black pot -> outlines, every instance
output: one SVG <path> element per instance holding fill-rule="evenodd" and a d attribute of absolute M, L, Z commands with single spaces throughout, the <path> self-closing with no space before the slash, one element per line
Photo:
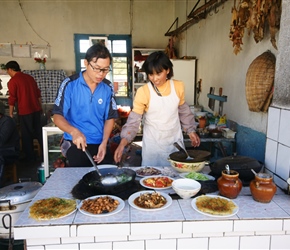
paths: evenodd
<path fill-rule="evenodd" d="M 209 173 L 217 178 L 218 178 L 222 175 L 221 172 L 225 169 L 225 165 L 229 165 L 230 169 L 233 170 L 237 171 L 239 174 L 239 178 L 243 181 L 249 181 L 253 179 L 255 177 L 251 169 L 255 170 L 255 172 L 260 172 L 262 168 L 263 164 L 256 160 L 256 159 L 244 156 L 228 156 L 230 157 L 225 157 L 220 159 L 215 162 L 210 164 L 211 173 Z"/>
<path fill-rule="evenodd" d="M 104 186 L 101 182 L 99 176 L 96 171 L 92 171 L 84 175 L 77 185 L 73 188 L 72 193 L 75 198 L 80 199 L 84 199 L 91 196 L 95 195 L 106 194 L 116 195 L 125 191 L 129 189 L 135 185 L 136 172 L 130 169 L 124 168 L 119 169 L 117 168 L 102 168 L 104 169 L 99 169 L 100 173 L 104 176 L 108 174 L 112 174 L 116 176 L 125 175 L 129 179 L 124 182 L 119 182 L 113 185 L 108 186 Z"/>

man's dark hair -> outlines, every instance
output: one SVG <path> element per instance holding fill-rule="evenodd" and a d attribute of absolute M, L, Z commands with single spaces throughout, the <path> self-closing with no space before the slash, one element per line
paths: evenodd
<path fill-rule="evenodd" d="M 93 58 L 96 58 L 98 60 L 99 58 L 106 59 L 104 58 L 108 58 L 110 59 L 110 63 L 112 62 L 112 58 L 110 53 L 106 46 L 103 45 L 99 43 L 92 45 L 87 51 L 85 57 L 85 58 L 88 62 L 92 61 Z"/>
<path fill-rule="evenodd" d="M 15 71 L 21 71 L 19 64 L 15 61 L 8 61 L 10 62 L 6 63 L 5 68 L 6 70 L 11 69 Z"/>

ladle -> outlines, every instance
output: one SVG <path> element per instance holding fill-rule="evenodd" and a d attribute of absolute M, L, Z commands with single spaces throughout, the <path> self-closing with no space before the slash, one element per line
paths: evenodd
<path fill-rule="evenodd" d="M 192 160 L 195 158 L 190 157 L 186 150 L 181 147 L 177 142 L 174 142 L 174 146 L 181 152 L 185 154 L 186 154 L 187 158 L 184 160 Z"/>
<path fill-rule="evenodd" d="M 86 148 L 85 152 L 87 156 L 91 162 L 96 171 L 100 178 L 101 182 L 104 186 L 108 186 L 117 184 L 118 180 L 117 179 L 114 175 L 110 174 L 105 175 L 107 176 L 102 176 L 102 175 L 99 170 L 97 165 L 94 161 L 93 158 L 87 149 Z"/>
<path fill-rule="evenodd" d="M 230 173 L 230 168 L 228 164 L 225 165 L 225 166 L 227 174 L 229 175 Z"/>
<path fill-rule="evenodd" d="M 253 175 L 257 176 L 257 174 L 254 169 L 251 169 L 251 171 L 255 174 Z"/>

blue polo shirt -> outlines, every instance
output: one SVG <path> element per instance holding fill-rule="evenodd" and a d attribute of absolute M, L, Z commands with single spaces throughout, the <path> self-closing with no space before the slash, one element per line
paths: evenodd
<path fill-rule="evenodd" d="M 73 126 L 79 129 L 86 137 L 87 144 L 100 144 L 103 138 L 104 124 L 106 120 L 118 118 L 117 106 L 115 101 L 113 87 L 110 81 L 106 79 L 99 83 L 93 94 L 84 79 L 82 72 L 81 72 L 65 79 L 60 85 L 53 109 L 52 114 L 57 114 L 61 115 Z M 72 136 L 65 132 L 64 135 L 64 139 L 68 140 L 72 140 Z"/>

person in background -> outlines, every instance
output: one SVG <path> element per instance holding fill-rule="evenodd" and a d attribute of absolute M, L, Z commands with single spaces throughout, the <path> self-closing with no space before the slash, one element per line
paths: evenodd
<path fill-rule="evenodd" d="M 200 139 L 195 130 L 196 128 L 194 116 L 185 100 L 184 93 L 184 82 L 170 79 L 173 75 L 173 64 L 165 53 L 161 51 L 157 51 L 150 54 L 145 61 L 142 67 L 147 75 L 149 82 L 138 89 L 133 104 L 133 108 L 126 123 L 122 128 L 121 135 L 121 141 L 115 152 L 114 157 L 115 161 L 119 162 L 123 153 L 124 148 L 128 143 L 132 142 L 138 131 L 142 118 L 143 118 L 142 160 L 142 166 L 165 166 L 169 165 L 168 158 L 171 153 L 177 151 L 173 143 L 177 142 L 184 147 L 182 129 L 187 132 L 193 146 L 196 147 L 200 145 Z"/>
<path fill-rule="evenodd" d="M 34 145 L 33 141 L 35 137 L 42 149 L 42 135 L 41 116 L 42 112 L 41 97 L 41 92 L 34 78 L 28 74 L 22 73 L 19 64 L 15 61 L 9 61 L 5 66 L 7 72 L 11 78 L 8 82 L 9 98 L 8 97 L 9 110 L 9 114 L 13 119 L 13 112 L 17 104 L 22 144 L 22 150 L 25 154 L 22 160 L 35 161 L 36 157 L 34 153 Z"/>
<path fill-rule="evenodd" d="M 0 187 L 2 187 L 3 181 L 3 179 L 4 165 L 13 163 L 18 159 L 19 155 L 20 148 L 19 135 L 15 121 L 9 116 L 5 115 L 5 107 L 4 103 L 0 101 Z"/>
<path fill-rule="evenodd" d="M 112 163 L 113 157 L 109 155 L 109 149 L 107 153 L 107 144 L 115 123 L 115 119 L 118 118 L 117 106 L 115 100 L 113 87 L 111 82 L 105 78 L 110 69 L 112 58 L 110 53 L 106 47 L 101 44 L 95 44 L 88 49 L 85 56 L 84 64 L 87 69 L 77 74 L 73 75 L 65 79 L 61 84 L 59 88 L 52 112 L 53 116 L 54 122 L 64 133 L 64 139 L 61 145 L 62 154 L 67 158 L 69 167 L 86 167 L 92 165 L 84 151 L 87 149 L 94 158 L 97 164 L 104 164 Z"/>
<path fill-rule="evenodd" d="M 3 94 L 1 91 L 3 88 L 2 83 L 2 79 L 0 77 L 0 95 L 4 95 Z"/>

